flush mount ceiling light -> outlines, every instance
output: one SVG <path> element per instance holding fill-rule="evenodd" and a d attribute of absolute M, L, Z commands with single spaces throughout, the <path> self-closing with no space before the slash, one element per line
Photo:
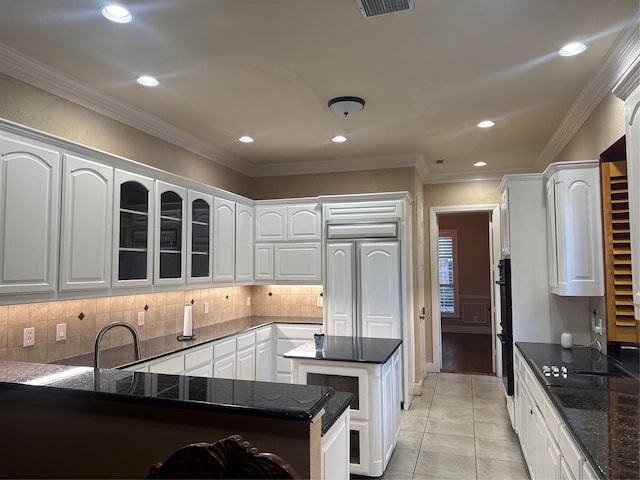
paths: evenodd
<path fill-rule="evenodd" d="M 496 123 L 490 120 L 485 120 L 480 122 L 477 125 L 477 127 L 482 128 L 489 128 L 494 126 L 495 124 Z"/>
<path fill-rule="evenodd" d="M 487 165 L 487 163 L 483 161 L 479 161 L 472 164 L 476 167 L 483 167 Z"/>
<path fill-rule="evenodd" d="M 159 81 L 155 78 L 151 76 L 146 75 L 142 75 L 144 76 L 140 76 L 137 80 L 137 83 L 144 86 L 150 87 L 154 87 L 159 85 Z"/>
<path fill-rule="evenodd" d="M 587 45 L 583 43 L 579 42 L 573 42 L 563 46 L 558 52 L 560 56 L 572 56 L 577 55 L 583 52 L 587 49 Z"/>
<path fill-rule="evenodd" d="M 338 136 L 334 136 L 331 140 L 335 143 L 342 143 L 346 141 L 347 139 L 347 138 L 341 135 L 336 135 Z"/>
<path fill-rule="evenodd" d="M 248 136 L 241 136 L 238 140 L 243 143 L 251 143 L 255 140 L 252 137 Z"/>
<path fill-rule="evenodd" d="M 329 108 L 338 115 L 343 116 L 347 116 L 353 113 L 358 112 L 364 108 L 365 102 L 362 98 L 351 96 L 344 96 L 331 99 L 328 103 Z"/>
<path fill-rule="evenodd" d="M 100 13 L 107 19 L 113 22 L 120 23 L 127 23 L 131 22 L 133 17 L 129 11 L 125 8 L 120 5 L 116 4 L 110 4 L 104 6 L 100 9 Z"/>

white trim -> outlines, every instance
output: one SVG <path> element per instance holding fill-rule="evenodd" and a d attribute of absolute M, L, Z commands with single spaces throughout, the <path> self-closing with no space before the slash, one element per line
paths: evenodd
<path fill-rule="evenodd" d="M 430 207 L 429 212 L 429 225 L 431 288 L 432 355 L 434 359 L 427 366 L 427 372 L 439 372 L 442 367 L 442 334 L 439 295 L 438 261 L 438 253 L 437 242 L 439 231 L 437 220 L 438 215 L 453 213 L 462 213 L 489 212 L 493 214 L 490 224 L 492 235 L 490 235 L 490 245 L 491 273 L 496 272 L 498 259 L 495 254 L 495 248 L 499 251 L 500 225 L 500 204 L 481 204 L 474 205 Z M 496 328 L 495 321 L 491 321 L 491 336 L 495 338 Z M 496 311 L 496 299 L 492 298 L 492 312 Z M 496 359 L 495 346 L 495 341 L 493 341 L 492 356 Z M 498 370 L 498 366 L 494 364 L 494 370 Z"/>

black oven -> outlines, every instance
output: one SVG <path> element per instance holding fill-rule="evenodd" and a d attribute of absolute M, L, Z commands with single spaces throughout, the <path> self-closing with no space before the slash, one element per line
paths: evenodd
<path fill-rule="evenodd" d="M 500 277 L 496 283 L 500 286 L 500 328 L 501 331 L 497 334 L 501 344 L 502 360 L 502 375 L 507 395 L 512 396 L 514 392 L 513 341 L 512 301 L 511 278 L 511 270 L 510 259 L 506 258 L 500 260 L 498 265 Z"/>

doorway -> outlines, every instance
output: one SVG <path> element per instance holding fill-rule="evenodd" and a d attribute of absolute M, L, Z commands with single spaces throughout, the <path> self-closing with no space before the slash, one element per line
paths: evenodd
<path fill-rule="evenodd" d="M 495 264 L 500 253 L 493 250 L 500 247 L 493 240 L 499 238 L 499 211 L 497 205 L 461 207 L 434 207 L 430 209 L 431 275 L 433 343 L 433 363 L 428 370 L 462 373 L 493 375 L 501 369 L 496 355 L 496 317 L 494 278 Z"/>

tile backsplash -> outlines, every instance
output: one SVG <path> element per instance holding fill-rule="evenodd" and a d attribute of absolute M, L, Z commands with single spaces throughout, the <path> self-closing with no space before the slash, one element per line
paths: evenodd
<path fill-rule="evenodd" d="M 86 353 L 93 352 L 95 337 L 102 327 L 114 321 L 124 321 L 133 325 L 137 330 L 141 340 L 172 334 L 177 334 L 182 331 L 184 305 L 193 303 L 193 316 L 194 328 L 211 325 L 246 316 L 288 316 L 322 318 L 322 307 L 317 307 L 317 300 L 322 291 L 322 286 L 259 285 L 227 287 L 147 294 L 0 306 L 0 360 L 7 360 L 46 363 Z M 102 342 L 102 349 L 132 342 L 131 335 L 122 329 L 113 329 L 106 334 Z M 23 347 L 23 330 L 28 327 L 35 327 L 35 346 Z M 66 340 L 56 341 L 56 326 L 61 323 L 66 323 Z M 144 312 L 144 325 L 138 326 L 138 312 Z M 208 303 L 209 313 L 204 315 L 204 303 Z"/>

